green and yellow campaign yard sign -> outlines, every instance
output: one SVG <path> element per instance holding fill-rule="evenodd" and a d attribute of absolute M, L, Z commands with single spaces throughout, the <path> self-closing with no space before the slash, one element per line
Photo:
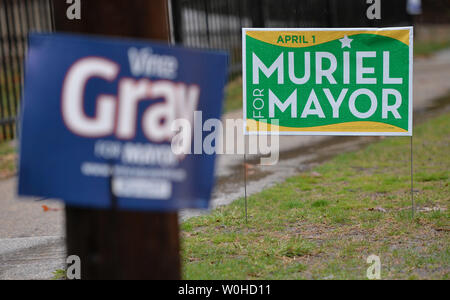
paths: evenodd
<path fill-rule="evenodd" d="M 266 134 L 276 130 L 283 135 L 377 135 L 408 136 L 412 135 L 412 101 L 413 31 L 411 26 L 399 28 L 315 29 L 243 29 L 243 90 L 245 130 L 246 134 Z"/>

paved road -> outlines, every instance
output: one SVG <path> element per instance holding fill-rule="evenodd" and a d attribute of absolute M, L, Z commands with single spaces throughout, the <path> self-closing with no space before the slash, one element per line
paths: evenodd
<path fill-rule="evenodd" d="M 52 271 L 62 266 L 65 253 L 62 239 L 64 224 L 63 205 L 57 202 L 45 201 L 24 201 L 15 197 L 16 183 L 16 178 L 0 181 L 0 279 L 47 279 L 52 277 Z M 422 110 L 431 104 L 432 100 L 445 95 L 450 91 L 450 49 L 441 52 L 431 58 L 415 60 L 414 95 L 414 110 Z M 226 204 L 243 195 L 243 185 L 236 185 L 236 174 L 241 173 L 242 156 L 228 156 L 219 157 L 218 170 L 219 183 L 214 195 L 213 206 Z M 298 154 L 294 157 L 287 155 L 287 159 L 281 161 L 276 170 L 261 170 L 270 174 L 266 176 L 254 178 L 249 193 L 254 193 L 267 186 L 283 179 L 299 170 L 304 162 L 312 159 L 311 153 L 302 156 Z M 345 140 L 336 144 L 328 137 L 281 137 L 280 142 L 281 151 L 285 153 L 296 153 L 296 149 L 300 149 L 313 145 L 326 145 L 328 150 L 337 152 L 352 146 L 347 144 Z M 242 118 L 242 113 L 225 114 L 224 118 Z M 182 219 L 199 213 L 198 212 L 186 211 L 181 213 Z M 54 210 L 44 211 L 41 205 L 45 205 Z M 291 159 L 295 160 L 293 165 Z"/>

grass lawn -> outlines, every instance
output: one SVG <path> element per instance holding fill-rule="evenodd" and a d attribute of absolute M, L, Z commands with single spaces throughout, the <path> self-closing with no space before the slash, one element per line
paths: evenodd
<path fill-rule="evenodd" d="M 0 143 L 0 179 L 4 179 L 13 176 L 16 172 L 16 157 L 17 157 L 15 149 L 9 142 L 2 142 L 4 143 Z"/>
<path fill-rule="evenodd" d="M 243 103 L 242 102 L 242 77 L 239 77 L 234 79 L 228 83 L 225 89 L 224 110 L 224 112 L 229 112 L 237 110 L 242 108 Z"/>
<path fill-rule="evenodd" d="M 450 191 L 449 183 L 450 161 L 450 114 L 446 114 L 416 127 L 414 139 L 415 199 L 418 211 L 414 219 L 411 218 L 410 171 L 410 146 L 408 137 L 387 138 L 357 152 L 342 154 L 310 171 L 291 178 L 280 184 L 249 197 L 249 224 L 244 223 L 244 200 L 240 199 L 229 206 L 217 208 L 210 215 L 193 218 L 182 224 L 184 279 L 365 279 L 369 265 L 366 261 L 368 256 L 374 254 L 381 258 L 381 279 L 450 279 L 450 221 L 449 217 Z"/>
<path fill-rule="evenodd" d="M 428 56 L 440 50 L 442 50 L 450 47 L 450 40 L 444 40 L 442 41 L 420 41 L 415 43 L 414 46 L 414 55 L 417 56 Z"/>

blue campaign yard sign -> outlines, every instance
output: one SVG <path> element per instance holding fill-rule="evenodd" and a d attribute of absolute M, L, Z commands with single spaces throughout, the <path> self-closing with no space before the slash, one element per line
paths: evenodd
<path fill-rule="evenodd" d="M 116 207 L 125 210 L 152 210 L 171 211 L 183 208 L 207 208 L 213 187 L 215 155 L 184 155 L 172 150 L 172 138 L 178 134 L 172 127 L 176 120 L 188 120 L 192 125 L 194 111 L 202 111 L 202 119 L 220 119 L 224 87 L 227 73 L 227 54 L 172 47 L 150 42 L 59 34 L 32 34 L 29 40 L 29 50 L 26 62 L 25 86 L 20 127 L 19 195 L 62 199 L 67 204 L 83 207 L 102 208 Z"/>

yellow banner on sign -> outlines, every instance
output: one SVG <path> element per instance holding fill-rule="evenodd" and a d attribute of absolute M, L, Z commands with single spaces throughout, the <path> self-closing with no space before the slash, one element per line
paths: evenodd
<path fill-rule="evenodd" d="M 262 131 L 295 132 L 352 132 L 356 130 L 360 132 L 383 132 L 402 133 L 406 133 L 407 131 L 401 128 L 396 126 L 383 123 L 369 121 L 365 121 L 349 122 L 337 124 L 327 125 L 312 127 L 302 127 L 298 128 L 281 126 L 264 123 L 251 119 L 247 119 L 247 130 L 249 133 Z"/>
<path fill-rule="evenodd" d="M 332 30 L 328 31 L 307 31 L 299 30 L 277 31 L 272 31 L 250 30 L 246 31 L 246 34 L 251 37 L 266 43 L 284 47 L 308 47 L 324 43 L 335 40 L 360 34 L 370 34 L 388 37 L 395 39 L 409 46 L 410 35 L 410 31 L 406 29 L 402 30 L 355 30 L 341 31 L 343 30 L 336 31 Z"/>

